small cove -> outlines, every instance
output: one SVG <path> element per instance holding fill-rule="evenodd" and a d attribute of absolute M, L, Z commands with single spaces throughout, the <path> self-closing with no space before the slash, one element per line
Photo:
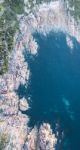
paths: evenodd
<path fill-rule="evenodd" d="M 80 135 L 80 45 L 73 37 L 74 47 L 73 52 L 71 55 L 70 49 L 67 45 L 66 40 L 66 35 L 62 33 L 53 33 L 55 32 L 48 34 L 46 37 L 41 34 L 35 33 L 34 36 L 39 46 L 38 53 L 38 55 L 33 58 L 34 57 L 28 57 L 25 53 L 26 61 L 28 61 L 29 67 L 31 72 L 30 81 L 27 89 L 24 88 L 26 87 L 20 86 L 18 90 L 18 94 L 22 97 L 27 97 L 29 96 L 31 100 L 30 104 L 31 106 L 30 111 L 26 112 L 30 117 L 30 126 L 38 125 L 40 123 L 45 122 L 49 122 L 52 126 L 54 131 L 56 132 L 56 123 L 59 124 L 59 132 L 65 131 L 64 132 L 64 139 L 59 148 L 56 149 L 61 150 L 80 150 L 80 141 L 79 143 Z"/>

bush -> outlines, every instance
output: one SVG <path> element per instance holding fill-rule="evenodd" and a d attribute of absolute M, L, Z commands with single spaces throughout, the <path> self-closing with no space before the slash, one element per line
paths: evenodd
<path fill-rule="evenodd" d="M 4 149 L 8 143 L 9 141 L 8 142 L 8 137 L 6 133 L 1 133 L 0 136 L 0 150 L 4 150 Z"/>

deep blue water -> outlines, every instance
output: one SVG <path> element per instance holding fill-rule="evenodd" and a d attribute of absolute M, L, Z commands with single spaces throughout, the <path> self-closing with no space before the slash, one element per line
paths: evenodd
<path fill-rule="evenodd" d="M 31 98 L 31 103 L 30 101 L 31 109 L 27 112 L 26 112 L 30 117 L 30 126 L 34 126 L 35 124 L 39 125 L 39 123 L 43 122 L 47 122 L 51 123 L 53 129 L 56 134 L 56 130 L 60 131 L 59 132 L 59 140 L 61 137 L 61 142 L 57 147 L 58 150 L 80 150 L 80 45 L 73 37 L 72 39 L 74 43 L 74 48 L 72 54 L 70 48 L 68 47 L 66 43 L 65 34 L 61 33 L 51 33 L 46 37 L 37 33 L 36 32 L 34 36 L 37 41 L 39 45 L 39 48 L 38 55 L 34 57 L 32 57 L 28 55 L 26 56 L 26 60 L 28 61 L 31 73 L 30 82 L 26 91 L 25 87 L 20 86 L 18 92 L 20 96 L 26 96 L 24 97 L 30 96 Z M 56 124 L 58 124 L 57 128 Z"/>

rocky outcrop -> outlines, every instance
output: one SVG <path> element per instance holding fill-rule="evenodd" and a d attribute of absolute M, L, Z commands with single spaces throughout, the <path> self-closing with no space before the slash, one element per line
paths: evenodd
<path fill-rule="evenodd" d="M 40 146 L 39 150 L 55 150 L 55 145 L 57 142 L 57 138 L 56 140 L 55 134 L 53 134 L 52 130 L 49 124 L 45 124 L 44 122 L 43 126 L 42 124 L 39 130 L 39 148 Z"/>
<path fill-rule="evenodd" d="M 57 140 L 55 136 L 55 134 L 53 134 L 52 130 L 50 125 L 46 123 L 44 123 L 40 126 L 39 131 L 35 126 L 34 130 L 33 128 L 29 134 L 28 134 L 26 143 L 25 144 L 29 150 L 55 150 L 55 145 L 56 147 Z"/>
<path fill-rule="evenodd" d="M 20 99 L 20 103 L 19 106 L 21 111 L 25 111 L 29 109 L 29 105 L 26 99 L 25 98 L 21 98 L 23 99 Z"/>

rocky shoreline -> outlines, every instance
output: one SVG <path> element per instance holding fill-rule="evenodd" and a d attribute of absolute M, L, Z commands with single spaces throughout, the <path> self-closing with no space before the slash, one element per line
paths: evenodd
<path fill-rule="evenodd" d="M 1 76 L 0 77 L 0 127 L 0 131 L 1 133 L 6 132 L 9 137 L 9 141 L 4 150 L 55 150 L 55 146 L 57 142 L 57 140 L 54 134 L 51 129 L 50 125 L 48 124 L 43 123 L 43 125 L 41 125 L 40 129 L 35 128 L 31 130 L 28 126 L 29 119 L 28 116 L 23 114 L 22 111 L 26 111 L 29 107 L 27 100 L 25 100 L 25 98 L 21 99 L 20 100 L 18 96 L 15 91 L 16 90 L 17 90 L 20 84 L 26 85 L 24 84 L 29 81 L 30 73 L 30 69 L 27 62 L 25 62 L 24 54 L 27 50 L 30 54 L 36 55 L 38 51 L 38 45 L 36 41 L 33 37 L 33 33 L 36 32 L 43 34 L 46 36 L 50 31 L 56 32 L 60 31 L 61 32 L 68 33 L 66 34 L 70 36 L 65 38 L 71 48 L 73 48 L 73 44 L 71 41 L 70 37 L 72 37 L 72 36 L 76 38 L 79 43 L 80 41 L 80 36 L 79 29 L 76 23 L 74 23 L 74 18 L 68 17 L 60 1 L 54 1 L 56 2 L 51 2 L 47 4 L 44 3 L 38 6 L 37 6 L 33 9 L 33 13 L 30 13 L 27 17 L 23 15 L 20 19 L 20 32 L 15 34 L 14 41 L 14 48 L 11 55 L 10 54 L 9 63 L 9 67 L 8 71 L 5 75 Z"/>

